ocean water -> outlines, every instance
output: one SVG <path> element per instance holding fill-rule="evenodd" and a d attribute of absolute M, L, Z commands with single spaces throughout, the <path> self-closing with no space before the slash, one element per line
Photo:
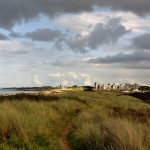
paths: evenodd
<path fill-rule="evenodd" d="M 22 91 L 21 89 L 21 91 L 13 89 L 1 89 L 0 87 L 0 95 L 13 95 L 22 93 L 29 94 L 38 94 L 38 91 Z"/>

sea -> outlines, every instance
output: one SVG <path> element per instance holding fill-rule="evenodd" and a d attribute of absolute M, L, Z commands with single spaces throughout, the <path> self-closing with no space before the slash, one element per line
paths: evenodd
<path fill-rule="evenodd" d="M 11 89 L 6 89 L 0 88 L 0 95 L 12 95 L 24 93 L 25 94 L 38 94 L 38 91 L 30 91 L 24 90 L 26 91 L 14 89 L 13 88 Z"/>

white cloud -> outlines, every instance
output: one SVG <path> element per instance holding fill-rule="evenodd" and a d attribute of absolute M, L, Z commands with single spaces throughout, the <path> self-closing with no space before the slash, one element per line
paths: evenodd
<path fill-rule="evenodd" d="M 13 41 L 0 41 L 0 52 L 1 56 L 7 56 L 18 55 L 22 55 L 26 54 L 31 50 L 33 50 L 33 44 L 29 42 L 25 42 Z"/>
<path fill-rule="evenodd" d="M 97 23 L 104 23 L 104 24 L 111 18 L 118 18 L 118 17 L 122 18 L 122 23 L 128 30 L 132 29 L 133 32 L 144 32 L 146 28 L 149 29 L 150 19 L 145 17 L 145 18 L 140 17 L 135 14 L 131 12 L 115 11 L 98 11 L 96 12 L 86 12 L 77 14 L 65 15 L 59 17 L 55 19 L 55 23 L 64 27 L 69 30 L 79 34 L 84 34 L 82 33 L 88 34 Z"/>
<path fill-rule="evenodd" d="M 56 23 L 74 32 L 79 33 L 84 32 L 88 32 L 90 26 L 97 24 L 99 22 L 105 23 L 104 22 L 104 16 L 101 15 L 94 12 L 90 13 L 82 13 L 78 14 L 64 15 L 57 18 L 55 20 Z"/>
<path fill-rule="evenodd" d="M 88 74 L 80 74 L 81 77 L 84 81 L 84 85 L 92 85 L 92 81 L 90 75 Z"/>
<path fill-rule="evenodd" d="M 38 75 L 36 74 L 34 77 L 33 82 L 37 85 L 42 85 L 43 82 L 41 81 L 40 80 Z"/>
<path fill-rule="evenodd" d="M 63 86 L 67 86 L 69 84 L 68 80 L 63 80 L 62 84 Z"/>
<path fill-rule="evenodd" d="M 76 74 L 78 73 L 73 72 L 69 72 L 68 75 L 75 79 L 78 79 L 80 77 Z"/>
<path fill-rule="evenodd" d="M 60 83 L 65 86 L 70 85 L 76 84 L 87 85 L 92 85 L 92 82 L 93 82 L 90 75 L 88 74 L 78 72 L 78 73 L 71 71 L 73 72 L 61 73 L 57 72 L 59 73 L 50 73 L 49 75 L 51 78 L 52 79 L 57 81 L 58 83 L 58 80 L 62 82 Z"/>
<path fill-rule="evenodd" d="M 30 44 L 28 43 L 24 43 L 26 42 L 22 43 L 18 41 L 0 41 L 0 48 L 3 49 L 9 49 L 14 50 L 23 49 L 27 48 L 25 46 L 31 47 L 32 46 L 30 42 Z"/>
<path fill-rule="evenodd" d="M 58 73 L 60 72 L 56 73 L 49 73 L 49 76 L 52 77 L 64 77 L 64 73 Z"/>
<path fill-rule="evenodd" d="M 52 49 L 53 44 L 36 42 L 21 42 L 26 39 L 11 39 L 11 41 L 0 41 L 0 60 L 1 64 L 0 69 L 0 74 L 4 73 L 8 75 L 8 69 L 9 71 L 10 77 L 6 77 L 6 81 L 9 85 L 12 73 L 16 77 L 20 76 L 21 71 L 24 76 L 25 80 L 28 73 L 31 77 L 31 81 L 23 80 L 26 86 L 26 83 L 35 85 L 55 85 L 56 82 L 58 86 L 61 82 L 61 84 L 66 86 L 75 84 L 82 85 L 89 85 L 93 84 L 95 80 L 98 81 L 100 80 L 105 83 L 110 82 L 134 82 L 149 83 L 149 63 L 145 61 L 145 57 L 140 64 L 140 59 L 132 65 L 128 60 L 129 56 L 126 60 L 128 64 L 122 65 L 114 63 L 106 64 L 86 64 L 86 58 L 92 58 L 100 56 L 102 58 L 108 55 L 112 56 L 120 52 L 125 53 L 129 51 L 133 52 L 133 49 L 128 48 L 128 42 L 131 42 L 131 38 L 136 36 L 141 33 L 150 31 L 150 21 L 149 17 L 140 17 L 130 12 L 113 11 L 103 10 L 97 10 L 94 12 L 88 12 L 65 15 L 55 18 L 50 24 L 55 28 L 61 31 L 66 34 L 66 40 L 71 42 L 71 45 L 73 48 L 79 45 L 79 50 L 82 50 L 86 44 L 87 39 L 89 39 L 90 34 L 98 23 L 107 24 L 108 20 L 112 18 L 121 18 L 120 23 L 128 30 L 133 29 L 126 37 L 120 39 L 116 45 L 109 45 L 108 42 L 103 42 L 108 44 L 105 46 L 100 45 L 99 46 L 100 42 L 96 40 L 104 39 L 104 34 L 100 34 L 103 35 L 94 39 L 93 37 L 96 37 L 95 34 L 90 38 L 95 42 L 92 47 L 92 48 L 96 45 L 98 45 L 97 51 L 92 50 L 85 54 L 74 54 L 71 50 L 70 52 L 70 47 L 65 47 L 65 50 L 59 51 Z M 26 28 L 24 32 L 27 32 L 31 33 L 32 31 L 27 24 L 25 24 Z M 40 51 L 33 51 L 37 47 L 41 47 Z M 23 55 L 23 57 L 12 57 L 15 55 Z M 2 58 L 4 56 L 13 56 L 6 59 L 6 57 Z M 137 59 L 136 52 L 133 56 Z M 126 73 L 121 70 L 125 68 Z M 42 64 L 42 62 L 47 62 L 49 63 Z M 47 20 L 46 25 L 50 23 Z M 42 23 L 38 22 L 36 23 L 39 25 Z M 20 29 L 19 33 L 21 33 L 21 27 Z M 108 61 L 111 60 L 109 56 Z M 45 26 L 42 21 L 43 27 Z M 22 68 L 26 66 L 26 69 Z M 31 24 L 34 25 L 33 21 Z M 64 45 L 67 46 L 65 42 Z M 18 81 L 18 86 L 20 83 Z M 70 32 L 66 32 L 69 30 Z M 140 57 L 142 56 L 140 53 Z M 30 53 L 27 55 L 25 54 Z"/>

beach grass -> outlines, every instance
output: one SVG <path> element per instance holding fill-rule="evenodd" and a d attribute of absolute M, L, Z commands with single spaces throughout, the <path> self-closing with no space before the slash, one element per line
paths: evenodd
<path fill-rule="evenodd" d="M 70 124 L 72 127 L 69 132 L 67 141 L 68 140 L 73 150 L 150 150 L 150 105 L 136 98 L 117 92 L 93 91 L 72 91 L 70 92 L 66 92 L 54 95 L 36 95 L 22 94 L 7 96 L 0 96 L 0 149 L 5 150 L 62 150 L 59 140 L 63 133 L 65 128 Z"/>

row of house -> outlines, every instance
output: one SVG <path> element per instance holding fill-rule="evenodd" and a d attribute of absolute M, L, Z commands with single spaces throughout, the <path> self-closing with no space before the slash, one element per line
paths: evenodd
<path fill-rule="evenodd" d="M 122 84 L 116 83 L 112 84 L 108 83 L 110 84 L 100 84 L 95 82 L 94 87 L 96 90 L 113 90 L 128 91 L 138 91 L 138 90 L 140 86 L 141 85 L 135 84 L 128 84 L 130 83 Z"/>

